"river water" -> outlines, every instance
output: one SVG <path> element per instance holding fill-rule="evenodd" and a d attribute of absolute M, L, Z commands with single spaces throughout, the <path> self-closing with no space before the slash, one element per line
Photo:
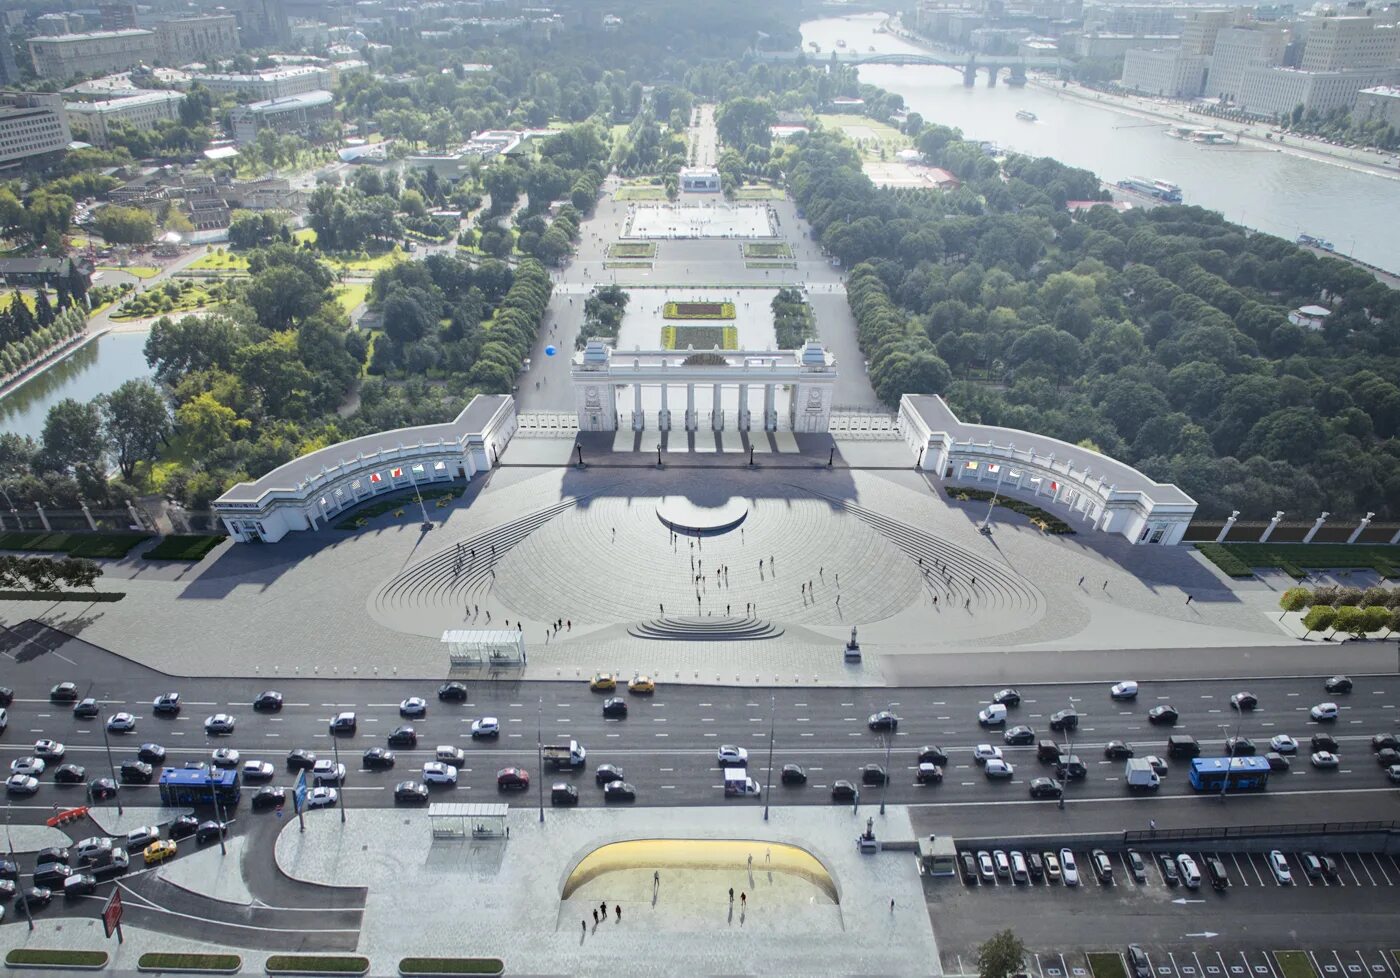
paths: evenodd
<path fill-rule="evenodd" d="M 39 438 L 49 407 L 65 398 L 87 401 L 114 390 L 127 380 L 153 376 L 142 351 L 148 335 L 145 330 L 137 332 L 108 333 L 87 344 L 0 400 L 0 430 Z"/>
<path fill-rule="evenodd" d="M 964 88 L 961 71 L 933 66 L 876 66 L 861 67 L 860 80 L 903 96 L 907 106 L 929 121 L 960 128 L 967 138 L 991 141 L 1003 147 L 1089 169 L 1111 182 L 1134 175 L 1168 180 L 1181 186 L 1185 202 L 1217 210 L 1230 220 L 1292 240 L 1302 231 L 1333 241 L 1338 250 L 1385 269 L 1396 269 L 1400 252 L 1400 221 L 1377 217 L 1400 214 L 1400 181 L 1260 148 L 1203 146 L 1166 137 L 1166 125 L 1055 94 L 1053 90 L 1032 85 L 1016 88 L 1005 85 L 1005 74 L 995 89 L 986 86 L 986 72 L 979 73 L 977 87 Z M 844 39 L 849 52 L 921 53 L 921 49 L 890 34 L 875 34 L 883 15 L 864 15 L 811 21 L 802 25 L 803 42 L 816 41 L 824 58 Z M 1037 114 L 1037 122 L 1019 121 L 1014 114 L 1022 108 Z"/>

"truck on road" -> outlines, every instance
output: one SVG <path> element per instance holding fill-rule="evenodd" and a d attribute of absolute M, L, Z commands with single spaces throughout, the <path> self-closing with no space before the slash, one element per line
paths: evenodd
<path fill-rule="evenodd" d="M 759 785 L 753 778 L 749 777 L 745 768 L 725 768 L 724 773 L 724 791 L 726 797 L 737 797 L 751 795 L 757 797 L 762 793 Z"/>
<path fill-rule="evenodd" d="M 571 740 L 566 744 L 548 744 L 543 746 L 543 758 L 546 765 L 558 769 L 583 767 L 586 762 L 586 749 L 576 740 Z"/>
<path fill-rule="evenodd" d="M 1126 762 L 1124 774 L 1125 781 L 1130 789 L 1139 790 L 1155 790 L 1160 787 L 1160 778 L 1149 761 L 1143 758 L 1129 758 Z"/>

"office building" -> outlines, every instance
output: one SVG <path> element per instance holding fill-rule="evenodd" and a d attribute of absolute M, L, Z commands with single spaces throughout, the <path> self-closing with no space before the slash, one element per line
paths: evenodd
<path fill-rule="evenodd" d="M 138 64 L 158 60 L 157 35 L 153 31 L 141 29 L 122 30 L 30 38 L 28 44 L 37 74 L 42 78 L 63 81 L 79 75 L 93 75 L 127 70 Z"/>
<path fill-rule="evenodd" d="M 193 79 L 215 94 L 232 94 L 260 101 L 281 98 L 331 88 L 331 74 L 326 68 L 308 65 L 283 67 L 245 74 L 198 72 L 191 74 Z"/>
<path fill-rule="evenodd" d="M 61 155 L 72 140 L 60 95 L 44 93 L 0 92 L 0 167 L 9 167 L 42 162 Z"/>
<path fill-rule="evenodd" d="M 1178 47 L 1180 38 L 1175 36 L 1135 35 L 1125 34 L 1086 33 L 1074 38 L 1073 45 L 1074 55 L 1080 58 L 1101 59 L 1110 59 L 1125 56 L 1128 51 L 1136 49 L 1147 50 L 1157 50 Z"/>
<path fill-rule="evenodd" d="M 168 64 L 183 64 L 232 54 L 239 50 L 238 28 L 236 18 L 230 14 L 211 16 L 191 17 L 176 17 L 155 22 L 150 26 L 156 31 L 161 60 Z"/>
<path fill-rule="evenodd" d="M 1251 115 L 1268 118 L 1285 116 L 1301 105 L 1305 112 L 1314 111 L 1323 115 L 1338 108 L 1353 109 L 1362 89 L 1383 86 L 1392 86 L 1400 82 L 1400 68 L 1367 68 L 1333 71 L 1310 71 L 1281 67 L 1245 68 L 1236 104 L 1241 110 Z"/>
<path fill-rule="evenodd" d="M 1217 34 L 1205 89 L 1207 96 L 1233 101 L 1237 99 L 1245 68 L 1276 66 L 1282 65 L 1289 38 L 1287 31 L 1275 27 L 1233 26 L 1221 29 Z"/>
<path fill-rule="evenodd" d="M 0 23 L 0 86 L 19 84 L 22 80 L 22 74 L 14 55 L 13 46 L 13 41 L 10 37 L 8 25 Z"/>
<path fill-rule="evenodd" d="M 1377 86 L 1363 89 L 1358 93 L 1356 103 L 1352 111 L 1353 117 L 1365 123 L 1377 122 L 1400 130 L 1400 87 L 1386 86 Z"/>
<path fill-rule="evenodd" d="M 329 91 L 313 91 L 240 106 L 230 115 L 235 141 L 241 147 L 255 141 L 259 132 L 269 129 L 279 134 L 294 134 L 311 137 L 317 127 L 334 119 L 334 98 Z"/>
<path fill-rule="evenodd" d="M 1186 13 L 1181 33 L 1181 47 L 1186 53 L 1207 56 L 1212 55 L 1218 31 L 1234 23 L 1238 15 L 1232 9 L 1204 9 L 1202 10 L 1191 10 Z"/>
<path fill-rule="evenodd" d="M 1299 66 L 1302 70 L 1325 72 L 1394 66 L 1400 59 L 1400 28 L 1371 17 L 1336 16 L 1315 18 L 1307 26 L 1303 56 Z"/>
<path fill-rule="evenodd" d="M 283 0 L 235 0 L 226 5 L 238 20 L 242 33 L 243 44 L 249 47 L 285 45 L 292 40 L 288 17 Z"/>
<path fill-rule="evenodd" d="M 83 24 L 82 16 L 71 17 L 65 12 L 43 13 L 34 19 L 35 34 L 39 36 L 60 36 L 81 31 Z"/>
<path fill-rule="evenodd" d="M 1125 52 L 1121 85 L 1125 88 L 1150 95 L 1178 98 L 1195 98 L 1201 94 L 1206 71 L 1206 58 L 1180 50 L 1151 50 L 1135 49 Z"/>
<path fill-rule="evenodd" d="M 97 5 L 102 30 L 107 31 L 134 29 L 139 27 L 137 16 L 136 4 L 129 2 L 105 2 Z"/>
<path fill-rule="evenodd" d="M 104 148 L 108 145 L 111 126 L 119 125 L 138 130 L 151 130 L 160 120 L 178 120 L 180 102 L 184 99 L 183 93 L 171 91 L 140 91 L 126 96 L 101 101 L 79 102 L 67 102 L 64 106 L 74 137 Z"/>

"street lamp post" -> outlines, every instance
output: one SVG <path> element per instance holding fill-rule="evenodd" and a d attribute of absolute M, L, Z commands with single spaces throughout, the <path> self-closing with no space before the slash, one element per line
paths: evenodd
<path fill-rule="evenodd" d="M 345 790 L 344 779 L 337 777 L 337 799 L 341 822 L 345 825 L 346 819 L 344 804 L 344 798 Z M 332 741 L 334 762 L 336 766 L 335 770 L 338 776 L 340 770 L 340 763 L 338 757 L 338 741 L 335 734 L 332 732 Z"/>
<path fill-rule="evenodd" d="M 12 816 L 12 810 L 11 803 L 7 801 L 7 810 L 6 829 L 7 845 L 9 852 L 9 861 L 17 867 L 18 863 L 14 852 L 10 829 L 10 824 Z M 27 896 L 19 885 L 19 881 L 17 878 L 16 885 L 19 890 L 19 901 L 24 911 L 28 923 L 28 927 L 31 932 L 35 929 L 35 926 Z"/>
<path fill-rule="evenodd" d="M 764 821 L 768 821 L 771 790 L 774 751 L 776 698 L 774 694 L 770 693 L 770 742 L 766 783 L 764 790 L 764 806 L 763 817 Z"/>
<path fill-rule="evenodd" d="M 99 721 L 102 725 L 104 745 L 113 784 L 116 791 L 115 796 L 117 801 L 118 815 L 124 815 L 124 809 L 122 804 L 118 778 L 111 750 L 108 730 L 106 721 L 99 716 Z M 110 694 L 104 697 L 104 702 L 110 700 Z"/>
<path fill-rule="evenodd" d="M 1236 722 L 1234 736 L 1227 740 L 1227 761 L 1226 770 L 1222 782 L 1220 796 L 1221 803 L 1225 801 L 1233 769 L 1233 760 L 1235 755 L 1236 743 L 1243 717 L 1241 716 Z M 1229 731 L 1229 723 L 1221 725 L 1222 731 Z"/>
<path fill-rule="evenodd" d="M 886 811 L 886 798 L 888 790 L 891 750 L 895 732 L 893 728 L 887 731 L 885 738 L 886 746 L 886 753 L 881 795 L 880 814 L 884 815 Z M 892 704 L 888 709 L 893 716 Z"/>
<path fill-rule="evenodd" d="M 540 823 L 544 823 L 543 786 L 543 776 L 544 772 L 542 748 L 542 706 L 543 698 L 541 694 L 539 701 L 537 717 L 537 754 L 538 766 L 537 771 L 538 783 L 539 819 Z"/>
<path fill-rule="evenodd" d="M 1063 771 L 1060 781 L 1060 795 L 1058 801 L 1058 808 L 1062 811 L 1065 807 L 1065 795 L 1070 779 L 1070 773 L 1069 762 L 1073 758 L 1072 737 L 1072 727 L 1066 725 L 1065 729 L 1067 754 L 1063 766 Z"/>

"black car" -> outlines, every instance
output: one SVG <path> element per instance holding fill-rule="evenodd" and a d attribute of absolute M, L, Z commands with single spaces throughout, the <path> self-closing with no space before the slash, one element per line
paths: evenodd
<path fill-rule="evenodd" d="M 867 785 L 884 785 L 888 779 L 887 773 L 883 766 L 874 763 L 864 765 L 861 769 L 861 783 Z"/>
<path fill-rule="evenodd" d="M 1232 736 L 1224 742 L 1224 748 L 1227 756 L 1253 756 L 1257 751 L 1255 743 L 1247 737 L 1241 736 Z"/>
<path fill-rule="evenodd" d="M 51 702 L 75 702 L 80 699 L 77 684 L 70 682 L 63 682 L 52 686 L 49 694 Z"/>
<path fill-rule="evenodd" d="M 0 706 L 8 707 L 13 703 L 14 691 L 11 687 L 0 686 Z"/>
<path fill-rule="evenodd" d="M 1344 675 L 1338 675 L 1330 678 L 1324 684 L 1325 691 L 1331 693 L 1350 693 L 1353 689 L 1353 681 L 1348 677 Z"/>
<path fill-rule="evenodd" d="M 176 691 L 159 695 L 153 702 L 153 712 L 158 715 L 178 715 L 181 711 L 180 694 Z"/>
<path fill-rule="evenodd" d="M 991 699 L 992 703 L 1004 705 L 1008 707 L 1015 707 L 1020 705 L 1021 701 L 1021 696 L 1018 691 L 1012 688 L 1005 688 L 998 691 Z"/>
<path fill-rule="evenodd" d="M 1077 755 L 1066 755 L 1056 765 L 1057 777 L 1062 781 L 1084 779 L 1087 775 L 1087 767 Z"/>
<path fill-rule="evenodd" d="M 86 773 L 84 767 L 70 763 L 66 763 L 57 768 L 54 774 L 54 782 L 62 784 L 80 784 L 86 782 Z"/>
<path fill-rule="evenodd" d="M 1378 764 L 1382 767 L 1388 768 L 1392 765 L 1396 764 L 1400 764 L 1400 751 L 1395 748 L 1387 747 L 1376 752 L 1375 757 Z"/>
<path fill-rule="evenodd" d="M 1332 753 L 1339 753 L 1339 748 L 1337 742 L 1332 735 L 1325 733 L 1317 733 L 1312 735 L 1310 740 L 1312 752 L 1320 752 L 1324 751 Z"/>
<path fill-rule="evenodd" d="M 557 782 L 551 786 L 551 804 L 555 806 L 570 806 L 577 805 L 579 800 L 579 793 L 575 786 L 566 782 Z"/>
<path fill-rule="evenodd" d="M 119 775 L 122 782 L 130 784 L 149 784 L 153 778 L 154 769 L 150 764 L 139 761 L 127 761 L 120 764 Z"/>
<path fill-rule="evenodd" d="M 393 767 L 395 762 L 395 756 L 393 752 L 385 748 L 374 747 L 363 752 L 362 759 L 363 766 L 370 770 L 385 770 Z"/>
<path fill-rule="evenodd" d="M 18 888 L 15 881 L 6 879 L 0 879 L 0 902 L 7 902 L 13 899 L 16 895 Z"/>
<path fill-rule="evenodd" d="M 317 757 L 314 752 L 297 747 L 288 753 L 286 761 L 289 770 L 310 770 L 314 767 Z"/>
<path fill-rule="evenodd" d="M 804 769 L 798 764 L 785 764 L 782 769 L 781 774 L 781 783 L 785 785 L 805 785 L 807 781 L 807 775 Z"/>
<path fill-rule="evenodd" d="M 89 782 L 89 790 L 94 800 L 104 800 L 113 797 L 117 794 L 117 784 L 109 778 L 99 778 Z"/>
<path fill-rule="evenodd" d="M 409 780 L 397 784 L 394 790 L 394 799 L 396 803 L 426 803 L 429 799 L 430 794 L 428 788 L 421 783 Z"/>
<path fill-rule="evenodd" d="M 917 763 L 931 763 L 942 766 L 947 766 L 947 755 L 939 746 L 931 745 L 927 745 L 920 748 Z"/>
<path fill-rule="evenodd" d="M 51 902 L 52 890 L 42 886 L 33 886 L 23 891 L 23 900 L 31 910 L 42 908 L 46 906 Z"/>
<path fill-rule="evenodd" d="M 65 863 L 48 863 L 37 866 L 33 874 L 34 885 L 45 886 L 62 886 L 64 881 L 73 873 L 72 869 Z"/>
<path fill-rule="evenodd" d="M 620 768 L 610 764 L 601 764 L 595 771 L 595 783 L 599 785 L 605 785 L 614 781 L 620 781 L 624 780 L 624 771 Z"/>
<path fill-rule="evenodd" d="M 1027 745 L 1034 744 L 1036 740 L 1035 732 L 1029 726 L 1019 725 L 1005 731 L 1003 738 L 1006 745 Z"/>
<path fill-rule="evenodd" d="M 1390 733 L 1375 734 L 1371 739 L 1371 750 L 1378 751 L 1389 748 L 1392 749 L 1400 748 L 1400 736 Z"/>
<path fill-rule="evenodd" d="M 1071 708 L 1053 713 L 1049 721 L 1051 730 L 1056 732 L 1077 729 L 1079 714 Z"/>
<path fill-rule="evenodd" d="M 1032 798 L 1048 798 L 1057 799 L 1061 797 L 1062 789 L 1056 781 L 1045 777 L 1039 777 L 1031 780 L 1029 787 L 1029 793 Z"/>
<path fill-rule="evenodd" d="M 187 837 L 195 833 L 199 825 L 199 821 L 194 815 L 182 815 L 175 818 L 170 825 L 168 836 L 172 841 Z"/>
<path fill-rule="evenodd" d="M 1130 973 L 1130 978 L 1153 978 L 1153 970 L 1147 955 L 1141 947 L 1135 944 L 1130 944 L 1127 948 L 1127 957 Z"/>
<path fill-rule="evenodd" d="M 18 879 L 19 871 L 17 864 L 11 861 L 4 859 L 0 859 L 0 879 L 14 880 Z"/>
<path fill-rule="evenodd" d="M 1179 713 L 1170 705 L 1163 704 L 1154 707 L 1149 710 L 1147 715 L 1150 723 L 1157 724 L 1173 725 L 1179 720 Z"/>
<path fill-rule="evenodd" d="M 464 683 L 457 681 L 449 681 L 442 684 L 437 691 L 437 695 L 440 701 L 465 702 L 468 697 L 468 689 Z"/>
<path fill-rule="evenodd" d="M 286 789 L 282 787 L 266 786 L 259 789 L 254 795 L 251 802 L 253 810 L 260 810 L 281 807 L 286 803 Z"/>
<path fill-rule="evenodd" d="M 35 860 L 36 866 L 48 863 L 56 863 L 69 864 L 71 859 L 71 853 L 68 848 L 58 847 L 47 847 L 36 853 Z"/>
<path fill-rule="evenodd" d="M 1258 697 L 1249 692 L 1240 692 L 1231 696 L 1230 700 L 1232 707 L 1240 711 L 1251 711 L 1256 709 L 1258 705 Z"/>
<path fill-rule="evenodd" d="M 1280 753 L 1271 751 L 1265 754 L 1265 758 L 1271 771 L 1276 772 L 1287 772 L 1290 768 L 1290 762 L 1288 758 Z"/>
<path fill-rule="evenodd" d="M 160 764 L 165 760 L 166 754 L 166 750 L 163 746 L 153 743 L 146 743 L 141 746 L 138 752 L 138 759 L 149 764 Z"/>
<path fill-rule="evenodd" d="M 388 745 L 392 747 L 413 747 L 417 745 L 417 737 L 415 729 L 408 725 L 402 725 L 395 728 L 389 735 L 387 739 Z"/>
<path fill-rule="evenodd" d="M 1062 752 L 1060 747 L 1055 741 L 1047 739 L 1042 739 L 1037 742 L 1037 760 L 1043 763 L 1055 763 L 1060 759 Z"/>
<path fill-rule="evenodd" d="M 213 820 L 200 822 L 195 832 L 196 843 L 203 844 L 217 840 L 227 832 L 227 824 Z"/>
<path fill-rule="evenodd" d="M 1158 864 L 1164 880 L 1167 885 L 1173 887 L 1177 886 L 1180 881 L 1180 876 L 1174 860 L 1169 854 L 1159 854 L 1158 859 Z"/>
<path fill-rule="evenodd" d="M 89 697 L 82 700 L 75 705 L 73 709 L 73 714 L 75 718 L 86 719 L 96 718 L 100 713 L 100 705 L 95 698 Z"/>
<path fill-rule="evenodd" d="M 613 781 L 604 786 L 604 801 L 636 801 L 636 792 L 633 786 L 623 781 Z"/>
<path fill-rule="evenodd" d="M 856 798 L 857 790 L 851 782 L 844 780 L 838 780 L 833 783 L 831 790 L 833 801 L 852 801 Z"/>
<path fill-rule="evenodd" d="M 604 701 L 602 709 L 604 718 L 625 718 L 628 714 L 628 706 L 626 700 L 620 697 L 611 697 Z"/>
<path fill-rule="evenodd" d="M 966 885 L 976 885 L 978 878 L 976 860 L 972 854 L 966 851 L 959 853 L 959 869 L 962 880 Z"/>
<path fill-rule="evenodd" d="M 262 693 L 252 703 L 254 711 L 279 712 L 283 704 L 283 695 L 279 692 L 270 690 Z"/>
<path fill-rule="evenodd" d="M 867 725 L 870 730 L 880 732 L 893 732 L 897 730 L 898 722 L 898 717 L 889 711 L 879 711 L 868 718 Z"/>
<path fill-rule="evenodd" d="M 1134 750 L 1119 739 L 1108 742 L 1104 749 L 1104 757 L 1110 760 L 1120 760 L 1130 758 L 1134 756 Z"/>
<path fill-rule="evenodd" d="M 93 894 L 99 882 L 96 877 L 90 874 L 74 874 L 65 880 L 63 886 L 64 897 L 70 899 Z"/>

